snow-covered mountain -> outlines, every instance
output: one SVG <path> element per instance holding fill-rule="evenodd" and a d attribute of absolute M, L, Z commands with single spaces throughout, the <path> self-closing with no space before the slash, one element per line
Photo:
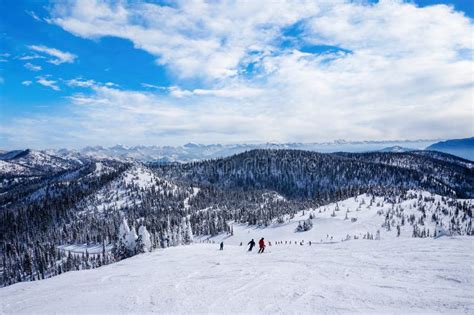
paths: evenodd
<path fill-rule="evenodd" d="M 124 161 L 134 161 L 164 163 L 175 162 L 186 162 L 225 157 L 255 149 L 288 149 L 303 150 L 326 153 L 337 152 L 369 152 L 373 151 L 390 152 L 406 152 L 416 150 L 422 150 L 436 141 L 432 140 L 396 141 L 351 141 L 337 140 L 339 141 L 316 143 L 281 143 L 237 144 L 209 144 L 209 145 L 189 143 L 182 146 L 127 146 L 119 144 L 111 147 L 95 146 L 91 146 L 76 150 L 66 149 L 44 150 L 43 153 L 68 159 L 75 158 L 79 159 L 86 157 L 101 159 L 116 159 Z M 12 151 L 3 151 L 0 155 L 0 160 L 7 160 L 7 157 L 23 152 L 23 150 L 16 150 Z"/>
<path fill-rule="evenodd" d="M 231 232 L 214 235 L 195 236 L 191 244 L 163 249 L 159 249 L 124 260 L 117 264 L 91 269 L 98 255 L 91 254 L 87 263 L 80 264 L 80 271 L 74 271 L 41 281 L 15 284 L 0 290 L 0 313 L 144 313 L 165 311 L 172 313 L 336 313 L 340 312 L 415 313 L 471 313 L 473 306 L 471 266 L 474 255 L 471 237 L 462 236 L 446 236 L 456 202 L 472 204 L 473 200 L 455 200 L 421 191 L 410 191 L 400 198 L 391 199 L 364 194 L 319 207 L 305 209 L 288 216 L 281 222 L 276 220 L 267 226 L 255 226 L 231 221 Z M 263 254 L 247 250 L 249 239 L 258 240 L 263 236 L 267 245 Z M 312 229 L 297 232 L 304 222 L 311 222 Z M 459 212 L 453 220 L 467 222 Z M 224 243 L 224 250 L 218 250 L 220 241 Z M 449 288 L 449 292 L 440 288 Z"/>
<path fill-rule="evenodd" d="M 0 154 L 1 167 L 0 169 L 1 175 L 15 174 L 19 172 L 30 175 L 37 175 L 49 173 L 54 173 L 77 167 L 84 163 L 78 159 L 71 159 L 69 156 L 64 158 L 57 155 L 51 154 L 41 151 L 27 149 L 21 151 L 19 150 L 7 152 Z"/>
<path fill-rule="evenodd" d="M 334 240 L 373 238 L 377 230 L 393 238 L 400 232 L 400 237 L 433 238 L 435 231 L 455 235 L 472 235 L 472 199 L 474 195 L 474 164 L 451 155 L 433 151 L 352 153 L 335 153 L 327 154 L 298 150 L 259 150 L 246 152 L 224 158 L 182 164 L 172 163 L 144 163 L 131 159 L 118 159 L 67 151 L 58 156 L 54 152 L 30 150 L 3 155 L 8 172 L 0 174 L 0 229 L 2 284 L 6 285 L 30 280 L 48 278 L 68 271 L 101 266 L 136 254 L 141 247 L 135 243 L 138 233 L 146 228 L 151 246 L 155 249 L 189 243 L 190 233 L 198 240 L 208 239 L 219 241 L 229 233 L 249 233 L 267 227 L 260 235 L 276 240 L 271 230 L 283 235 L 290 233 L 299 239 L 299 235 L 307 235 L 305 241 L 326 242 L 326 235 Z M 127 246 L 121 244 L 120 227 L 128 221 Z M 300 222 L 306 234 L 294 233 Z M 236 244 L 237 239 L 228 237 L 225 243 Z M 326 228 L 320 222 L 329 222 Z"/>
<path fill-rule="evenodd" d="M 207 144 L 209 145 L 191 143 L 181 146 L 127 146 L 119 144 L 111 147 L 95 146 L 90 146 L 79 150 L 61 149 L 38 151 L 33 151 L 68 159 L 77 158 L 79 161 L 85 157 L 100 159 L 114 159 L 124 161 L 133 161 L 163 163 L 196 161 L 226 157 L 236 154 L 256 149 L 264 149 L 283 150 L 287 149 L 311 151 L 324 153 L 345 152 L 359 153 L 366 152 L 407 152 L 425 150 L 432 150 L 447 153 L 470 160 L 474 159 L 472 152 L 474 152 L 473 138 L 465 138 L 467 139 L 450 140 L 438 142 L 434 140 L 376 141 L 349 141 L 339 140 L 331 142 L 311 143 L 269 143 L 247 144 Z M 19 154 L 23 154 L 24 150 L 0 151 L 0 160 L 6 161 Z"/>
<path fill-rule="evenodd" d="M 387 147 L 377 151 L 380 152 L 393 152 L 398 153 L 405 152 L 416 151 L 413 149 L 407 148 L 400 146 L 390 146 L 392 147 Z"/>
<path fill-rule="evenodd" d="M 97 146 L 84 148 L 79 150 L 71 150 L 63 149 L 46 151 L 57 155 L 66 157 L 75 154 L 98 158 L 112 158 L 131 161 L 130 160 L 145 162 L 169 163 L 170 162 L 185 162 L 226 157 L 236 154 L 255 149 L 291 149 L 304 150 L 327 153 L 336 152 L 365 152 L 382 150 L 387 147 L 402 147 L 408 150 L 421 150 L 436 141 L 432 140 L 398 141 L 352 141 L 337 140 L 339 141 L 316 143 L 272 143 L 250 144 L 211 144 L 207 145 L 191 143 L 181 146 L 133 146 L 117 145 L 110 147 Z"/>

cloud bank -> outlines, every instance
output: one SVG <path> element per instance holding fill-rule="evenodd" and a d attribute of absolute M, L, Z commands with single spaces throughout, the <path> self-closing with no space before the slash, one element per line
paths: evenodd
<path fill-rule="evenodd" d="M 99 84 L 91 79 L 68 79 L 67 85 L 89 89 L 64 100 L 70 114 L 41 117 L 18 118 L 14 123 L 26 126 L 14 135 L 8 125 L 1 132 L 10 143 L 39 143 L 51 146 L 64 146 L 94 144 L 178 144 L 190 141 L 205 143 L 216 142 L 220 143 L 254 141 L 309 142 L 339 139 L 356 140 L 436 138 L 464 137 L 474 134 L 473 119 L 473 21 L 448 5 L 438 5 L 421 8 L 401 1 L 381 1 L 376 4 L 341 1 L 256 1 L 252 2 L 234 1 L 215 2 L 181 1 L 168 5 L 134 2 L 102 2 L 90 0 L 82 1 L 60 2 L 53 7 L 48 21 L 79 37 L 94 40 L 109 36 L 130 40 L 135 47 L 152 55 L 174 75 L 174 85 L 167 87 L 157 87 L 147 82 L 142 83 L 145 90 L 135 91 Z M 55 56 L 58 62 L 73 62 L 74 58 L 31 46 L 33 50 Z M 186 89 L 181 87 L 186 80 L 197 82 L 195 87 Z M 57 136 L 44 141 L 43 136 L 54 134 L 54 130 L 61 130 Z M 43 85 L 60 88 L 43 78 Z"/>

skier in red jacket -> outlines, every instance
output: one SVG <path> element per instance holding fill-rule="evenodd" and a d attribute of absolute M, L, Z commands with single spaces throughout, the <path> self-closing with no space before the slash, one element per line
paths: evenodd
<path fill-rule="evenodd" d="M 264 238 L 262 237 L 259 242 L 259 249 L 260 247 L 258 254 L 259 252 L 259 254 L 264 252 L 265 246 Z"/>

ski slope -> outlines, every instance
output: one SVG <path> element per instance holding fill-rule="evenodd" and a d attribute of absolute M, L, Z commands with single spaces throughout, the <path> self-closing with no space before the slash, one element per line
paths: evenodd
<path fill-rule="evenodd" d="M 472 314 L 474 310 L 473 275 L 474 247 L 470 237 L 442 238 L 435 239 L 390 239 L 378 241 L 360 240 L 312 246 L 287 245 L 267 247 L 267 253 L 259 255 L 254 251 L 249 253 L 245 246 L 226 245 L 223 251 L 219 251 L 217 244 L 198 244 L 170 248 L 136 256 L 98 269 L 70 272 L 42 281 L 19 283 L 0 289 L 0 314 L 61 313 L 143 313 L 147 312 L 168 313 L 252 313 L 267 314 L 308 313 L 459 313 Z"/>
<path fill-rule="evenodd" d="M 418 222 L 422 214 L 421 207 L 427 214 L 423 227 L 435 231 L 435 224 L 430 218 L 433 213 L 437 213 L 439 224 L 446 227 L 453 216 L 458 219 L 452 206 L 453 200 L 421 191 L 411 191 L 408 198 L 389 201 L 380 197 L 361 195 L 317 208 L 305 210 L 284 218 L 284 223 L 273 222 L 267 227 L 232 223 L 233 235 L 224 233 L 213 237 L 195 237 L 193 245 L 160 249 L 96 269 L 70 272 L 42 281 L 20 283 L 0 289 L 0 314 L 63 313 L 220 313 L 284 314 L 291 313 L 457 313 L 474 314 L 473 274 L 474 244 L 472 237 L 411 238 L 413 227 L 408 222 L 402 226 L 399 238 L 395 226 L 401 222 L 396 213 L 415 216 Z M 247 251 L 247 243 L 252 238 L 257 242 L 263 236 L 268 245 L 263 255 Z M 313 229 L 303 232 L 295 232 L 299 223 L 309 219 L 311 214 Z M 76 253 L 86 249 L 76 245 L 58 247 Z M 382 226 L 387 215 L 393 214 L 391 230 Z M 185 201 L 185 206 L 200 191 L 195 187 Z M 365 234 L 375 235 L 380 230 L 380 240 L 364 239 Z M 224 251 L 218 251 L 220 241 L 224 241 Z M 467 204 L 472 205 L 472 200 L 464 200 Z M 98 253 L 103 247 L 97 246 Z"/>

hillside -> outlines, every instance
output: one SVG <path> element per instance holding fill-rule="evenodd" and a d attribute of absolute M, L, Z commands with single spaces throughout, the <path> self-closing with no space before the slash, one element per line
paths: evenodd
<path fill-rule="evenodd" d="M 474 136 L 469 138 L 448 140 L 435 143 L 427 147 L 426 150 L 438 151 L 458 156 L 469 160 L 474 162 Z"/>
<path fill-rule="evenodd" d="M 474 258 L 474 246 L 469 236 L 443 236 L 455 222 L 459 227 L 459 234 L 464 234 L 473 227 L 470 218 L 452 206 L 458 201 L 467 209 L 472 209 L 473 200 L 455 200 L 421 191 L 410 191 L 402 198 L 389 199 L 364 194 L 319 207 L 306 209 L 287 216 L 266 226 L 230 222 L 231 230 L 225 234 L 195 236 L 191 245 L 159 249 L 95 269 L 89 269 L 96 260 L 93 248 L 82 248 L 82 257 L 87 249 L 91 256 L 89 265 L 81 265 L 79 269 L 88 269 L 61 274 L 51 279 L 16 284 L 0 289 L 0 313 L 136 313 L 156 312 L 185 313 L 260 313 L 270 314 L 305 313 L 394 313 L 472 313 L 474 297 L 470 289 L 474 284 L 474 279 L 471 274 L 471 262 Z M 261 237 L 265 238 L 267 246 L 264 254 L 257 254 L 257 250 L 247 251 L 247 243 L 252 238 L 258 241 Z M 312 228 L 298 233 L 298 226 L 310 220 Z M 81 247 L 66 248 L 80 256 Z M 218 251 L 220 241 L 224 242 L 224 251 Z M 283 199 L 277 194 L 265 198 Z"/>
<path fill-rule="evenodd" d="M 213 241 L 217 243 L 223 241 L 227 244 L 237 245 L 241 242 L 248 243 L 250 235 L 256 239 L 262 237 L 269 241 L 287 241 L 293 243 L 308 242 L 324 244 L 349 240 L 366 239 L 375 238 L 378 230 L 383 239 L 400 239 L 415 237 L 438 237 L 445 233 L 460 235 L 469 235 L 473 230 L 471 217 L 474 204 L 474 200 L 455 200 L 421 191 L 410 191 L 405 195 L 394 198 L 385 198 L 364 194 L 315 208 L 309 208 L 290 215 L 282 216 L 268 225 L 261 224 L 256 226 L 251 226 L 237 222 L 231 222 L 233 235 L 221 234 L 212 237 L 204 236 L 198 239 Z M 468 212 L 464 213 L 455 210 L 453 206 L 456 203 L 462 204 Z M 310 222 L 308 230 L 299 232 L 297 230 L 298 226 L 306 223 Z M 454 229 L 458 232 L 447 232 Z"/>
<path fill-rule="evenodd" d="M 125 220 L 135 232 L 140 227 L 146 228 L 150 235 L 150 245 L 156 249 L 189 243 L 189 234 L 199 237 L 214 237 L 239 229 L 239 225 L 257 227 L 272 226 L 309 219 L 300 215 L 302 210 L 337 224 L 329 228 L 346 233 L 341 235 L 331 234 L 338 239 L 352 238 L 375 233 L 377 229 L 386 230 L 392 234 L 400 228 L 400 235 L 425 238 L 434 236 L 436 224 L 452 235 L 472 235 L 472 201 L 474 182 L 472 163 L 447 154 L 419 151 L 404 153 L 340 153 L 326 154 L 294 150 L 254 150 L 222 159 L 183 164 L 161 165 L 148 165 L 133 161 L 97 158 L 73 154 L 69 156 L 57 157 L 47 153 L 28 150 L 20 154 L 7 155 L 6 163 L 17 160 L 14 165 L 7 164 L 8 174 L 0 175 L 0 223 L 1 285 L 8 285 L 18 282 L 47 278 L 69 271 L 108 264 L 135 254 L 135 249 L 113 253 L 109 250 L 117 245 L 120 226 Z M 87 249 L 83 256 L 72 256 L 67 252 L 70 247 L 76 252 Z M 314 235 L 313 241 L 325 240 L 324 235 Z M 365 215 L 373 216 L 373 221 L 361 221 Z M 340 228 L 350 222 L 350 230 Z M 94 258 L 86 256 L 94 251 Z M 45 172 L 41 168 L 41 163 L 45 164 Z"/>
<path fill-rule="evenodd" d="M 368 153 L 341 153 L 323 154 L 314 152 L 295 150 L 253 150 L 222 159 L 203 161 L 183 165 L 177 164 L 162 166 L 158 168 L 162 175 L 177 180 L 184 180 L 197 185 L 209 185 L 226 189 L 267 189 L 276 191 L 286 197 L 294 199 L 316 199 L 331 200 L 355 195 L 367 191 L 382 192 L 413 189 L 423 189 L 442 194 L 463 197 L 474 197 L 474 165 L 462 159 L 443 154 L 433 154 L 418 151 L 403 153 L 386 153 L 382 152 Z"/>

